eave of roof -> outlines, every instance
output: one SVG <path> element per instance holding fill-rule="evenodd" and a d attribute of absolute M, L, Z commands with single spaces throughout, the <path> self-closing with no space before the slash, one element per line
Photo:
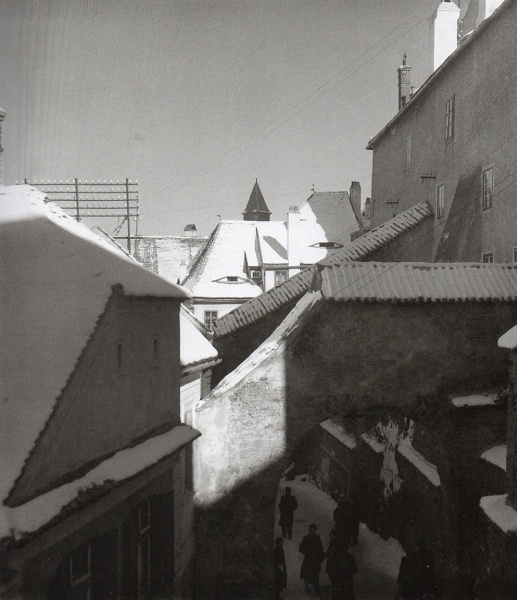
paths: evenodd
<path fill-rule="evenodd" d="M 370 139 L 366 147 L 367 150 L 373 150 L 374 146 L 384 135 L 389 130 L 397 123 L 400 118 L 408 112 L 429 88 L 450 66 L 479 36 L 487 27 L 513 4 L 516 0 L 506 0 L 488 17 L 483 20 L 476 29 L 467 35 L 461 42 L 456 49 L 427 79 L 417 90 L 411 99 L 406 104 L 374 137 Z"/>

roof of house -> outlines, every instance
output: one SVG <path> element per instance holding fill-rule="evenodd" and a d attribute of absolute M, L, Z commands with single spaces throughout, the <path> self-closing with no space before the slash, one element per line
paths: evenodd
<path fill-rule="evenodd" d="M 231 220 L 222 220 L 216 227 L 205 246 L 195 259 L 189 274 L 183 283 L 192 293 L 194 297 L 248 299 L 259 295 L 262 291 L 258 285 L 249 280 L 245 271 L 245 256 L 256 256 L 255 242 L 257 221 Z M 227 282 L 227 276 L 239 278 L 237 282 Z"/>
<path fill-rule="evenodd" d="M 256 180 L 244 212 L 241 214 L 246 215 L 253 216 L 259 214 L 263 214 L 270 215 L 271 213 L 268 208 L 261 191 L 257 180 Z"/>
<path fill-rule="evenodd" d="M 0 283 L 0 357 L 1 371 L 0 434 L 0 503 L 5 499 L 70 376 L 113 292 L 113 286 L 120 284 L 127 295 L 175 298 L 180 301 L 189 297 L 188 291 L 161 278 L 144 267 L 54 205 L 45 203 L 44 194 L 29 186 L 0 187 L 0 252 L 3 260 Z"/>
<path fill-rule="evenodd" d="M 331 259 L 321 269 L 321 291 L 325 299 L 343 302 L 353 301 L 398 302 L 454 302 L 517 301 L 517 264 L 442 263 L 405 263 L 353 262 L 335 261 Z"/>
<path fill-rule="evenodd" d="M 414 107 L 416 103 L 430 89 L 437 79 L 441 77 L 447 70 L 485 30 L 492 22 L 500 17 L 516 0 L 505 0 L 491 15 L 483 20 L 476 29 L 463 39 L 456 49 L 427 79 L 416 91 L 412 97 L 384 127 L 374 137 L 370 139 L 366 148 L 371 150 L 380 139 L 397 123 L 399 119 Z"/>
<path fill-rule="evenodd" d="M 316 266 L 310 266 L 292 277 L 282 284 L 243 304 L 216 321 L 214 325 L 214 334 L 216 338 L 232 333 L 257 321 L 303 295 L 310 287 L 316 272 Z M 332 252 L 327 260 L 335 259 L 341 261 L 361 260 L 432 215 L 428 202 L 423 202 L 403 212 L 341 248 Z"/>
<path fill-rule="evenodd" d="M 195 366 L 202 366 L 208 363 L 212 364 L 218 359 L 218 352 L 213 346 L 207 338 L 207 331 L 204 325 L 182 304 L 180 312 L 180 361 L 182 372 L 188 371 L 192 371 Z"/>

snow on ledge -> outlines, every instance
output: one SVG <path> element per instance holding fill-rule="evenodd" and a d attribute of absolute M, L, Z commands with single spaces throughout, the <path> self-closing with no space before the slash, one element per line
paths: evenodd
<path fill-rule="evenodd" d="M 498 340 L 498 347 L 513 350 L 517 348 L 517 326 L 515 326 L 501 336 Z"/>
<path fill-rule="evenodd" d="M 59 487 L 39 496 L 20 506 L 13 508 L 4 506 L 0 507 L 0 539 L 12 535 L 17 539 L 26 533 L 34 532 L 46 524 L 59 514 L 63 508 L 75 499 L 80 492 L 97 485 L 101 485 L 108 481 L 122 481 L 134 476 L 145 469 L 155 464 L 197 438 L 200 434 L 197 430 L 185 425 L 180 425 L 165 433 L 149 439 L 134 447 L 121 450 L 108 459 L 98 465 L 81 478 Z"/>
<path fill-rule="evenodd" d="M 434 486 L 439 487 L 441 484 L 440 478 L 436 466 L 426 460 L 419 452 L 414 449 L 408 436 L 401 441 L 398 447 L 399 453 L 403 456 L 417 468 Z"/>
<path fill-rule="evenodd" d="M 494 523 L 505 533 L 511 535 L 517 535 L 517 511 L 507 504 L 507 494 L 502 495 L 490 496 L 481 497 L 480 501 L 480 506 L 489 519 Z"/>
<path fill-rule="evenodd" d="M 500 444 L 486 451 L 481 455 L 481 459 L 486 461 L 496 466 L 505 471 L 506 471 L 507 452 L 507 448 L 506 444 Z"/>
<path fill-rule="evenodd" d="M 487 393 L 485 394 L 475 394 L 467 396 L 455 397 L 451 399 L 452 404 L 457 408 L 464 407 L 474 407 L 492 405 L 496 405 L 497 393 Z"/>
<path fill-rule="evenodd" d="M 378 440 L 376 436 L 366 433 L 362 433 L 361 437 L 375 452 L 379 454 L 384 452 L 386 449 L 386 445 Z"/>
<path fill-rule="evenodd" d="M 330 434 L 341 442 L 347 447 L 352 450 L 357 446 L 354 436 L 345 432 L 343 425 L 338 424 L 333 422 L 333 421 L 329 419 L 319 424 L 321 427 Z"/>

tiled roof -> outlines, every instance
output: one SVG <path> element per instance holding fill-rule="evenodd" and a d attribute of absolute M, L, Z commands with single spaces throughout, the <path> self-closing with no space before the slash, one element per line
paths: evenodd
<path fill-rule="evenodd" d="M 310 287 L 316 270 L 315 266 L 311 266 L 292 277 L 282 284 L 245 303 L 217 320 L 214 325 L 214 334 L 216 338 L 232 333 L 257 321 L 288 303 L 302 296 Z M 330 261 L 338 263 L 344 261 L 361 260 L 384 245 L 419 223 L 432 214 L 428 202 L 424 202 L 405 211 L 340 249 L 335 251 L 319 264 L 326 264 Z"/>
<path fill-rule="evenodd" d="M 517 264 L 439 263 L 416 263 L 342 262 L 332 264 L 321 269 L 321 290 L 324 298 L 339 301 L 346 301 L 439 302 L 494 301 L 517 301 Z"/>

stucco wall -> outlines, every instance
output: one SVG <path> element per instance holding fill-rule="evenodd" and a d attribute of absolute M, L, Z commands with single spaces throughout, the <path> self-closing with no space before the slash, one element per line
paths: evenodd
<path fill-rule="evenodd" d="M 372 199 L 375 204 L 373 227 L 393 216 L 393 207 L 387 204 L 387 200 L 398 200 L 397 213 L 426 199 L 436 206 L 436 186 L 445 185 L 445 214 L 443 219 L 434 218 L 436 227 L 433 254 L 437 260 L 455 260 L 480 261 L 483 253 L 494 252 L 494 262 L 513 262 L 513 247 L 517 245 L 514 223 L 517 217 L 517 206 L 514 200 L 516 189 L 514 172 L 517 167 L 517 139 L 514 134 L 517 127 L 517 66 L 513 58 L 517 52 L 517 4 L 513 4 L 470 43 L 468 37 L 462 51 L 421 95 L 417 93 L 401 117 L 376 143 L 373 152 Z M 481 211 L 482 171 L 492 166 L 495 184 L 493 209 Z M 445 120 L 446 102 L 455 95 L 455 130 L 453 139 L 445 140 Z M 441 235 L 457 218 L 462 226 L 450 234 L 454 237 L 464 235 L 458 244 L 454 239 L 442 240 Z M 411 162 L 406 170 L 406 139 L 411 135 Z M 437 250 L 444 241 L 451 248 L 445 252 Z M 456 217 L 450 213 L 454 196 Z M 422 174 L 432 175 L 435 179 L 419 179 Z"/>
<path fill-rule="evenodd" d="M 68 479 L 73 479 L 116 451 L 150 435 L 153 431 L 169 429 L 180 423 L 179 380 L 179 305 L 177 301 L 153 299 L 139 299 L 114 295 L 109 303 L 79 360 L 75 370 L 57 402 L 51 419 L 43 432 L 21 477 L 15 486 L 9 501 L 14 504 L 23 502 L 44 490 L 49 489 Z M 154 341 L 158 343 L 156 357 Z"/>

